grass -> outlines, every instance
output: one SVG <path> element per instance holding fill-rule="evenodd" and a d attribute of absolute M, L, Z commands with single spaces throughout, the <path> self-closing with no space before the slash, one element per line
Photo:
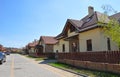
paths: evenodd
<path fill-rule="evenodd" d="M 91 77 L 120 77 L 120 75 L 106 72 L 98 71 L 86 69 L 80 68 L 79 69 L 75 67 L 65 64 L 57 62 L 53 63 L 49 63 L 49 65 L 60 68 L 67 69 L 77 72 L 83 74 L 87 75 Z"/>
<path fill-rule="evenodd" d="M 26 57 L 33 59 L 36 61 L 40 61 L 45 59 L 46 58 L 34 57 L 27 55 Z"/>

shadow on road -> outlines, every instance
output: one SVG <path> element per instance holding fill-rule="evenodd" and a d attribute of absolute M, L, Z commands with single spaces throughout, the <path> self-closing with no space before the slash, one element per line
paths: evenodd
<path fill-rule="evenodd" d="M 47 64 L 53 62 L 57 62 L 57 60 L 44 60 L 38 63 L 41 64 Z"/>

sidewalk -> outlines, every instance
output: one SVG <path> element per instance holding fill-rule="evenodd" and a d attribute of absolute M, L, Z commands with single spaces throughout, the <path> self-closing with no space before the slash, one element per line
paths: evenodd
<path fill-rule="evenodd" d="M 53 67 L 49 65 L 46 64 L 49 62 L 55 62 L 57 60 L 48 60 L 36 61 L 33 59 L 28 58 L 24 56 L 23 57 L 34 63 L 43 68 L 58 74 L 62 77 L 82 77 L 84 76 L 80 76 L 73 73 L 67 72 L 69 71 L 64 71 L 64 70 Z"/>
<path fill-rule="evenodd" d="M 44 67 L 44 68 L 54 72 L 56 72 L 62 75 L 64 76 L 62 77 L 83 77 L 72 73 L 70 73 L 70 72 L 59 69 L 46 64 L 47 63 L 43 63 L 48 61 L 42 61 L 37 63 L 41 64 L 39 65 L 43 67 Z"/>

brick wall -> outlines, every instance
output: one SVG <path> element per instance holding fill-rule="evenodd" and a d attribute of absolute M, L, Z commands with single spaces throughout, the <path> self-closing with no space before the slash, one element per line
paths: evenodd
<path fill-rule="evenodd" d="M 120 73 L 120 64 L 116 64 L 102 63 L 95 62 L 85 61 L 74 60 L 64 59 L 59 59 L 58 62 L 64 63 L 78 67 L 80 67 L 90 69 L 98 70 L 103 71 L 107 71 L 115 73 Z"/>

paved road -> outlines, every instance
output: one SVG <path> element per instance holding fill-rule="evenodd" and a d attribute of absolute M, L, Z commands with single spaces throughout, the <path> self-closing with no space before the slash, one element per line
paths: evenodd
<path fill-rule="evenodd" d="M 12 54 L 9 56 L 7 56 L 7 62 L 1 65 L 0 66 L 0 77 L 81 77 L 79 76 L 78 76 L 74 74 L 58 69 L 55 68 L 47 65 L 45 64 L 40 64 L 32 60 L 22 56 L 18 54 Z"/>

